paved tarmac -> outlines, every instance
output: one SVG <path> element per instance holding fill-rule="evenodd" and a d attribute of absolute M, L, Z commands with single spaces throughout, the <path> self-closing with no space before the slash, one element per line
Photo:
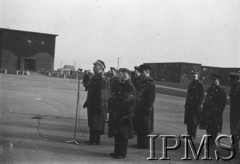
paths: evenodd
<path fill-rule="evenodd" d="M 53 78 L 34 73 L 29 76 L 19 75 L 10 75 L 0 74 L 0 163 L 79 163 L 187 163 L 181 159 L 184 155 L 184 145 L 182 144 L 179 149 L 167 152 L 171 160 L 169 161 L 156 160 L 152 161 L 146 160 L 149 156 L 149 150 L 136 149 L 134 146 L 136 143 L 136 136 L 129 141 L 129 145 L 127 158 L 118 160 L 107 157 L 107 153 L 113 152 L 113 139 L 107 137 L 107 123 L 105 133 L 101 139 L 101 145 L 95 146 L 84 145 L 84 141 L 88 140 L 89 134 L 89 130 L 87 124 L 87 114 L 86 109 L 81 108 L 84 102 L 87 94 L 81 84 L 80 99 L 80 110 L 78 113 L 78 122 L 76 138 L 79 142 L 78 145 L 65 142 L 73 140 L 74 136 L 74 126 L 77 98 L 77 80 Z M 179 135 L 186 134 L 186 128 L 183 123 L 184 111 L 184 98 L 159 94 L 156 94 L 156 99 L 154 104 L 155 108 L 155 134 L 163 134 Z M 229 106 L 227 106 L 224 113 L 223 134 L 229 134 Z M 214 159 L 214 149 L 211 149 L 210 155 L 214 160 L 210 161 L 192 160 L 186 162 L 189 163 L 220 163 Z M 156 157 L 160 158 L 162 155 L 162 143 L 159 137 L 156 140 Z M 205 131 L 198 130 L 198 135 L 195 143 L 198 145 Z M 43 119 L 32 119 L 36 114 L 40 114 Z M 235 159 L 227 163 L 238 163 Z M 176 144 L 170 140 L 169 145 Z M 228 152 L 222 152 L 224 155 Z"/>

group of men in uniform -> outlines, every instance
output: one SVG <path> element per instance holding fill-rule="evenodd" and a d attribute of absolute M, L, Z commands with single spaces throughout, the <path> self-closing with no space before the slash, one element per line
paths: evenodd
<path fill-rule="evenodd" d="M 113 67 L 110 68 L 110 74 L 103 73 L 106 67 L 104 62 L 98 59 L 93 65 L 94 76 L 90 80 L 88 87 L 88 91 L 87 100 L 82 107 L 87 108 L 88 118 L 88 125 L 90 129 L 90 134 L 89 139 L 85 144 L 92 145 L 99 145 L 101 136 L 104 132 L 107 113 L 109 114 L 108 125 L 108 137 L 114 137 L 114 152 L 109 154 L 109 156 L 117 159 L 126 157 L 127 151 L 128 139 L 133 138 L 133 133 L 137 133 L 137 141 L 136 148 L 147 149 L 149 146 L 147 135 L 153 132 L 154 112 L 153 104 L 155 99 L 155 84 L 153 80 L 150 76 L 151 67 L 145 64 L 138 66 L 134 66 L 134 73 L 124 67 L 117 70 Z M 185 111 L 184 122 L 187 126 L 187 133 L 194 139 L 196 138 L 197 128 L 198 127 L 205 130 L 207 134 L 212 136 L 209 141 L 209 146 L 214 146 L 217 135 L 222 132 L 223 116 L 223 112 L 226 106 L 227 96 L 225 92 L 225 88 L 220 84 L 221 78 L 218 74 L 212 74 L 210 77 L 210 86 L 206 91 L 206 97 L 204 94 L 204 86 L 199 77 L 199 72 L 191 72 L 191 81 L 188 87 L 185 105 Z M 230 94 L 230 129 L 234 139 L 233 146 L 235 151 L 239 152 L 240 126 L 240 78 L 240 73 L 231 73 L 229 77 L 231 85 Z"/>
<path fill-rule="evenodd" d="M 187 130 L 188 134 L 194 139 L 196 138 L 196 133 L 198 125 L 200 129 L 204 129 L 208 135 L 212 136 L 209 141 L 209 146 L 215 146 L 215 140 L 218 134 L 222 132 L 223 116 L 223 112 L 226 105 L 227 97 L 225 92 L 225 88 L 220 84 L 221 78 L 218 74 L 212 74 L 210 78 L 210 87 L 206 91 L 206 96 L 204 96 L 204 87 L 203 83 L 199 79 L 199 72 L 192 72 L 191 75 L 192 80 L 188 87 L 186 100 L 185 105 L 185 113 L 184 122 L 187 126 Z M 240 126 L 240 80 L 240 73 L 230 73 L 229 78 L 231 84 L 230 93 L 230 130 L 234 140 L 232 145 L 235 151 L 239 153 L 239 148 Z"/>
<path fill-rule="evenodd" d="M 99 145 L 100 143 L 101 134 L 103 134 L 105 125 L 106 116 L 106 112 L 109 112 L 108 127 L 108 137 L 114 137 L 114 152 L 108 155 L 116 159 L 125 158 L 127 154 L 128 139 L 133 138 L 133 132 L 135 131 L 137 135 L 137 148 L 147 149 L 149 145 L 147 135 L 153 131 L 153 114 L 154 112 L 153 105 L 155 98 L 155 84 L 153 80 L 150 76 L 151 67 L 143 64 L 138 67 L 135 67 L 134 73 L 126 68 L 121 68 L 117 71 L 115 68 L 111 67 L 111 74 L 103 74 L 106 67 L 104 62 L 98 59 L 93 65 L 94 76 L 91 79 L 88 86 L 87 100 L 82 107 L 87 108 L 88 118 L 88 125 L 90 129 L 89 141 L 84 142 L 89 145 Z"/>

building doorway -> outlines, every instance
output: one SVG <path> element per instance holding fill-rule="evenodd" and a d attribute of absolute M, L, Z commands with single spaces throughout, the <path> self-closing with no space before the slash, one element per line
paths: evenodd
<path fill-rule="evenodd" d="M 36 59 L 24 59 L 24 70 L 30 70 L 35 71 L 36 69 Z"/>

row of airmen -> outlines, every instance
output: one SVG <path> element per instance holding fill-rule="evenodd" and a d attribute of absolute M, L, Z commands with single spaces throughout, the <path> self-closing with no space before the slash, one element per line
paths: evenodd
<path fill-rule="evenodd" d="M 215 140 L 218 134 L 222 132 L 223 118 L 223 112 L 226 106 L 227 96 L 225 92 L 225 88 L 221 84 L 221 76 L 216 74 L 212 74 L 210 78 L 211 85 L 206 91 L 207 95 L 204 97 L 204 88 L 203 84 L 199 79 L 199 72 L 192 72 L 191 76 L 192 80 L 188 87 L 186 100 L 185 105 L 185 113 L 184 122 L 187 126 L 187 132 L 193 139 L 196 138 L 196 134 L 197 128 L 205 130 L 207 134 L 213 136 L 210 138 L 209 145 L 211 146 L 215 146 Z M 230 92 L 230 131 L 233 138 L 233 144 L 232 146 L 239 156 L 239 149 L 240 127 L 240 73 L 229 73 L 229 80 L 231 85 Z"/>
<path fill-rule="evenodd" d="M 137 135 L 137 141 L 136 148 L 147 149 L 149 146 L 147 135 L 153 132 L 153 105 L 155 98 L 155 84 L 153 80 L 150 76 L 150 69 L 152 68 L 147 65 L 141 65 L 135 68 L 134 74 L 129 70 L 125 68 L 120 68 L 118 73 L 115 68 L 111 67 L 111 75 L 107 74 L 104 74 L 105 66 L 104 62 L 98 59 L 93 65 L 94 76 L 91 79 L 87 89 L 88 90 L 87 99 L 82 107 L 87 108 L 88 118 L 88 125 L 90 129 L 89 141 L 84 142 L 89 145 L 99 145 L 101 136 L 103 134 L 105 125 L 106 113 L 109 112 L 108 127 L 108 137 L 114 137 L 114 152 L 109 154 L 110 157 L 118 159 L 121 158 L 125 158 L 127 154 L 128 139 L 133 138 L 133 132 L 135 131 Z"/>
<path fill-rule="evenodd" d="M 136 131 L 137 135 L 137 148 L 148 148 L 148 144 L 147 135 L 153 131 L 153 120 L 154 110 L 153 105 L 155 98 L 155 85 L 149 74 L 150 69 L 152 68 L 147 65 L 140 65 L 139 67 L 135 67 L 135 72 L 133 73 L 125 68 L 119 69 L 119 73 L 113 68 L 111 68 L 111 75 L 104 74 L 105 65 L 103 61 L 97 60 L 94 64 L 93 69 L 95 73 L 88 86 L 88 96 L 83 108 L 87 107 L 88 115 L 88 123 L 90 130 L 90 136 L 86 144 L 92 145 L 96 145 L 100 144 L 100 138 L 104 131 L 105 124 L 106 110 L 109 114 L 108 137 L 114 137 L 115 145 L 114 152 L 108 155 L 114 158 L 122 158 L 126 157 L 128 139 L 133 137 L 133 131 Z M 215 144 L 215 139 L 222 130 L 223 118 L 223 112 L 225 108 L 227 99 L 224 87 L 220 85 L 221 77 L 213 73 L 210 78 L 211 85 L 206 91 L 207 95 L 204 97 L 204 88 L 203 84 L 199 79 L 199 72 L 192 72 L 191 75 L 192 80 L 188 87 L 185 105 L 185 111 L 184 122 L 187 126 L 187 132 L 193 139 L 196 138 L 197 127 L 206 130 L 207 134 L 212 136 L 209 145 L 214 146 Z M 240 73 L 231 73 L 229 77 L 231 83 L 230 96 L 230 129 L 234 140 L 233 147 L 239 153 L 240 123 L 240 81 L 239 83 Z M 108 88 L 110 88 L 108 93 Z"/>

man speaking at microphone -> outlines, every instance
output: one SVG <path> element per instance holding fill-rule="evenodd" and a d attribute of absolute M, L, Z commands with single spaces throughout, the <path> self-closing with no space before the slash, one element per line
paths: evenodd
<path fill-rule="evenodd" d="M 91 145 L 99 145 L 100 143 L 100 138 L 102 133 L 103 135 L 105 124 L 105 115 L 104 100 L 105 96 L 104 93 L 105 88 L 103 76 L 104 71 L 106 67 L 105 66 L 104 62 L 100 60 L 98 60 L 92 65 L 94 65 L 93 70 L 95 74 L 94 75 L 90 81 L 88 88 L 87 100 L 86 101 L 83 106 L 83 108 L 87 108 L 88 120 L 88 125 L 90 129 L 90 133 L 89 140 L 85 142 L 86 144 Z"/>

